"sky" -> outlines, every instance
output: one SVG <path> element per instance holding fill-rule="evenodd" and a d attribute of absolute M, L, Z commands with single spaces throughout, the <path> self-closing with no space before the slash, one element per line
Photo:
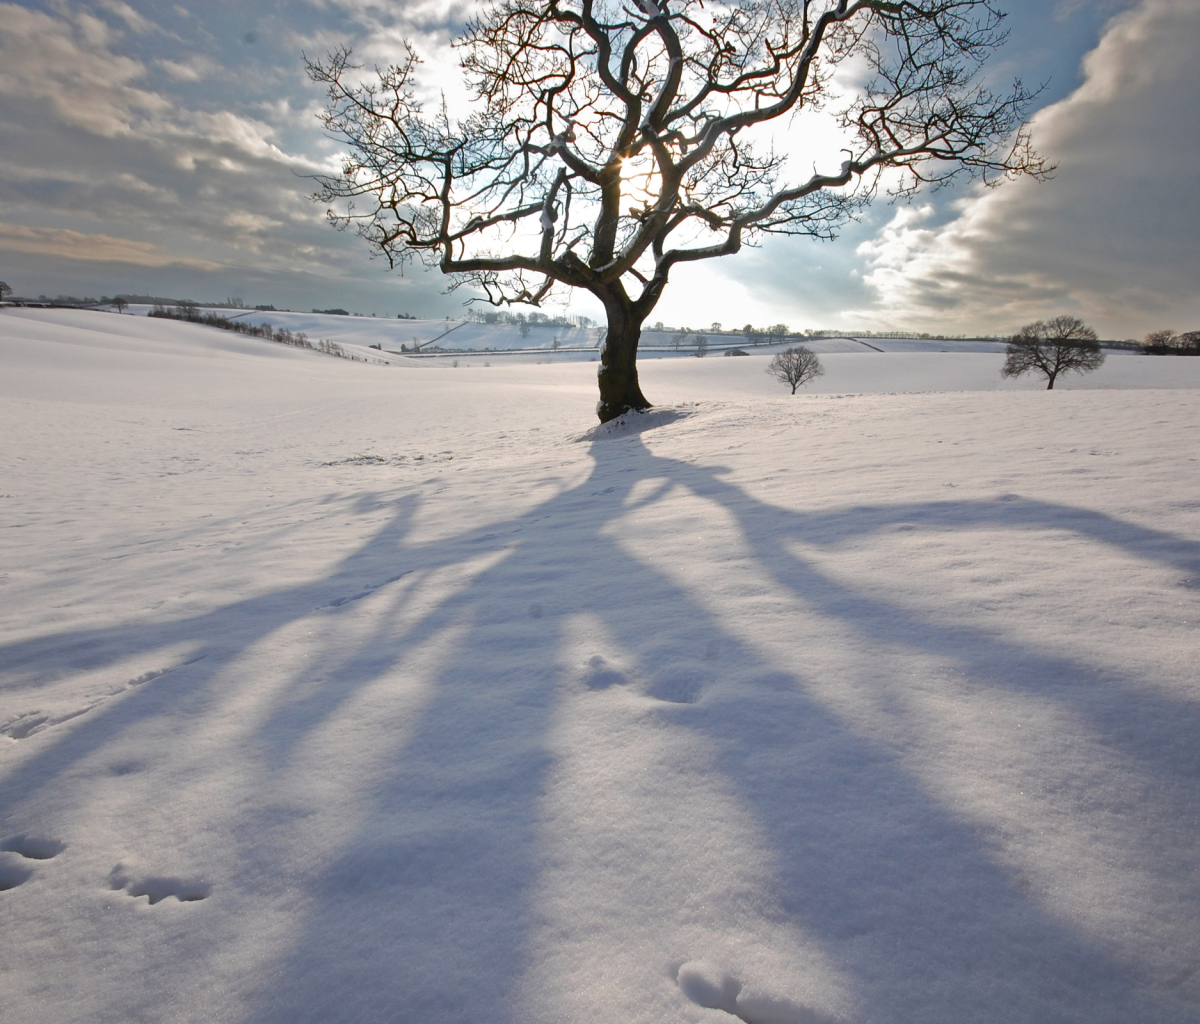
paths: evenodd
<path fill-rule="evenodd" d="M 473 7 L 462 0 L 246 0 L 180 4 L 145 0 L 49 0 L 0 5 L 0 276 L 20 295 L 140 293 L 212 301 L 231 297 L 293 309 L 340 307 L 367 313 L 437 317 L 462 315 L 464 293 L 446 294 L 446 278 L 411 266 L 402 274 L 369 257 L 361 240 L 328 227 L 322 207 L 312 202 L 313 175 L 337 167 L 338 149 L 316 122 L 323 96 L 304 74 L 303 54 L 319 56 L 344 43 L 368 62 L 386 63 L 408 37 L 435 67 L 449 60 L 449 40 Z M 1031 320 L 1066 313 L 1083 317 L 1106 337 L 1138 337 L 1154 329 L 1200 329 L 1200 134 L 1196 128 L 1200 97 L 1200 4 L 1186 0 L 1007 0 L 1009 38 L 988 69 L 995 80 L 1044 84 L 1033 122 L 1034 144 L 1058 169 L 1050 182 L 1017 181 L 991 191 L 968 183 L 895 205 L 880 201 L 831 243 L 785 238 L 677 272 L 652 319 L 693 326 L 786 323 L 792 327 L 1004 334 Z M 569 296 L 568 312 L 597 313 L 587 295 Z"/>

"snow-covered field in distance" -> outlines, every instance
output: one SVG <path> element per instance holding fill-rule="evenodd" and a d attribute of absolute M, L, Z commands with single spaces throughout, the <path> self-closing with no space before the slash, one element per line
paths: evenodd
<path fill-rule="evenodd" d="M 401 345 L 453 352 L 535 353 L 536 358 L 546 358 L 556 341 L 561 350 L 555 353 L 556 360 L 593 359 L 604 332 L 599 328 L 529 325 L 524 335 L 516 324 L 489 324 L 451 320 L 394 319 L 359 315 L 336 315 L 287 311 L 258 311 L 202 307 L 202 311 L 253 324 L 265 323 L 346 345 L 366 347 L 381 345 L 384 350 L 399 352 Z M 771 353 L 800 343 L 818 353 L 922 352 L 1003 352 L 1005 343 L 985 340 L 946 341 L 909 339 L 789 338 L 780 344 L 752 346 L 741 335 L 704 332 L 713 355 L 722 355 L 725 348 L 742 348 L 750 352 Z M 650 358 L 695 357 L 695 331 L 688 334 L 690 341 L 675 347 L 676 332 L 645 328 L 641 340 L 643 354 Z M 145 315 L 154 307 L 136 304 L 128 309 L 131 315 Z"/>
<path fill-rule="evenodd" d="M 656 412 L 596 429 L 594 365 L 355 363 L 184 323 L 74 311 L 0 312 L 0 966 L 5 1021 L 451 1022 L 1004 1022 L 1194 1022 L 1200 1015 L 1200 687 L 1199 360 L 1111 355 L 1103 371 L 1048 393 L 1032 381 L 1000 389 L 998 353 L 829 353 L 821 392 L 791 396 L 762 372 L 767 357 L 647 360 L 642 380 Z"/>

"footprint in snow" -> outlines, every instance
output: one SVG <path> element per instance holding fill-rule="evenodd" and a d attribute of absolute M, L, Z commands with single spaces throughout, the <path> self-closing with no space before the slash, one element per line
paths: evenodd
<path fill-rule="evenodd" d="M 66 849 L 66 844 L 58 840 L 27 835 L 17 835 L 9 838 L 0 843 L 0 850 L 15 853 L 24 858 L 35 860 L 48 860 L 55 857 Z"/>
<path fill-rule="evenodd" d="M 195 902 L 205 899 L 211 894 L 212 886 L 202 880 L 191 880 L 165 876 L 150 876 L 137 879 L 132 879 L 126 874 L 122 865 L 118 863 L 110 873 L 108 881 L 110 889 L 117 891 L 123 890 L 133 898 L 147 896 L 150 905 L 154 905 L 173 895 L 179 902 Z"/>
<path fill-rule="evenodd" d="M 61 853 L 66 847 L 61 841 L 25 835 L 12 836 L 0 843 L 0 851 L 13 854 L 25 860 L 49 860 Z M 5 858 L 0 860 L 0 891 L 15 889 L 32 877 L 33 871 L 24 864 Z"/>
<path fill-rule="evenodd" d="M 704 961 L 691 961 L 679 966 L 675 979 L 681 991 L 690 1001 L 704 1008 L 721 1010 L 748 1024 L 833 1024 L 833 1018 L 785 998 L 773 995 L 756 987 L 745 985 L 730 972 Z"/>
<path fill-rule="evenodd" d="M 597 654 L 591 657 L 586 663 L 583 680 L 588 688 L 594 690 L 606 689 L 614 685 L 622 685 L 628 682 L 627 675 L 612 665 L 602 656 Z"/>
<path fill-rule="evenodd" d="M 33 872 L 29 869 L 21 865 L 0 861 L 0 892 L 6 891 L 17 888 L 31 877 Z"/>

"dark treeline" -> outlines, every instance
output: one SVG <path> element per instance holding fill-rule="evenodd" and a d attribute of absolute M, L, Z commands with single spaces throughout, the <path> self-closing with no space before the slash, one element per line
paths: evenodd
<path fill-rule="evenodd" d="M 496 324 L 524 325 L 548 328 L 572 328 L 577 327 L 587 329 L 596 325 L 590 317 L 582 315 L 561 316 L 553 316 L 536 311 L 529 312 L 500 310 L 482 310 L 470 307 L 465 314 L 465 321 L 491 325 Z"/>
<path fill-rule="evenodd" d="M 307 349 L 354 361 L 367 361 L 348 353 L 339 344 L 323 339 L 314 343 L 302 332 L 293 332 L 285 328 L 275 328 L 270 323 L 254 324 L 233 320 L 215 313 L 203 311 L 188 302 L 169 307 L 157 303 L 147 316 L 184 321 L 212 327 L 258 338 L 262 338 L 293 347 Z"/>
<path fill-rule="evenodd" d="M 1143 350 L 1146 354 L 1155 355 L 1179 355 L 1200 356 L 1200 331 L 1194 331 L 1178 334 L 1170 330 L 1162 330 L 1147 335 L 1142 345 Z"/>

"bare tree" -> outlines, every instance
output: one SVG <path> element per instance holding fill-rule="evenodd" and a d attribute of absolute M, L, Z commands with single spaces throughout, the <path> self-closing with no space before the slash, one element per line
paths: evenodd
<path fill-rule="evenodd" d="M 771 326 L 767 330 L 769 340 L 773 343 L 782 343 L 787 337 L 790 332 L 786 324 L 776 324 Z"/>
<path fill-rule="evenodd" d="M 2 301 L 5 295 L 12 294 L 12 289 L 5 281 L 0 281 L 0 301 Z"/>
<path fill-rule="evenodd" d="M 765 371 L 791 388 L 791 394 L 795 394 L 798 388 L 813 379 L 824 374 L 824 369 L 821 365 L 818 356 L 804 346 L 796 346 L 774 356 Z"/>
<path fill-rule="evenodd" d="M 1162 355 L 1166 354 L 1181 355 L 1200 355 L 1200 331 L 1195 331 L 1178 334 L 1173 330 L 1161 330 L 1147 334 L 1143 343 L 1143 349 L 1147 354 Z"/>
<path fill-rule="evenodd" d="M 309 75 L 328 90 L 323 125 L 350 148 L 340 176 L 320 178 L 319 198 L 339 227 L 355 224 L 360 235 L 394 267 L 416 258 L 480 290 L 492 304 L 543 303 L 557 286 L 584 288 L 598 298 L 607 313 L 607 340 L 600 357 L 598 415 L 602 421 L 650 405 L 639 387 L 636 358 L 641 330 L 677 265 L 733 254 L 771 233 L 832 238 L 836 228 L 882 191 L 901 196 L 966 175 L 994 184 L 1021 173 L 1043 178 L 1049 170 L 1030 148 L 1024 122 L 1031 96 L 1018 81 L 1008 93 L 995 92 L 980 80 L 983 63 L 1004 38 L 996 0 L 738 0 L 708 5 L 699 0 L 489 0 L 456 44 L 475 101 L 470 114 L 457 119 L 443 105 L 427 114 L 418 97 L 418 57 L 407 43 L 399 62 L 364 79 L 345 48 L 308 65 Z M 803 171 L 774 139 L 799 112 L 823 109 L 838 120 L 844 137 L 824 154 L 805 150 Z M 833 74 L 849 62 L 863 84 L 853 97 L 832 89 Z"/>
<path fill-rule="evenodd" d="M 709 344 L 707 336 L 702 333 L 698 333 L 695 339 L 695 356 L 701 359 L 707 355 Z"/>
<path fill-rule="evenodd" d="M 123 313 L 128 304 L 124 298 L 119 296 L 112 300 L 112 305 L 116 310 L 118 314 Z"/>
<path fill-rule="evenodd" d="M 1030 372 L 1040 372 L 1047 378 L 1047 390 L 1053 389 L 1058 376 L 1068 372 L 1090 372 L 1099 368 L 1105 360 L 1097 339 L 1096 332 L 1076 317 L 1061 315 L 1047 322 L 1038 321 L 1024 326 L 1017 335 L 1012 337 L 1006 349 L 1006 360 L 1001 371 L 1003 377 L 1017 377 Z"/>

